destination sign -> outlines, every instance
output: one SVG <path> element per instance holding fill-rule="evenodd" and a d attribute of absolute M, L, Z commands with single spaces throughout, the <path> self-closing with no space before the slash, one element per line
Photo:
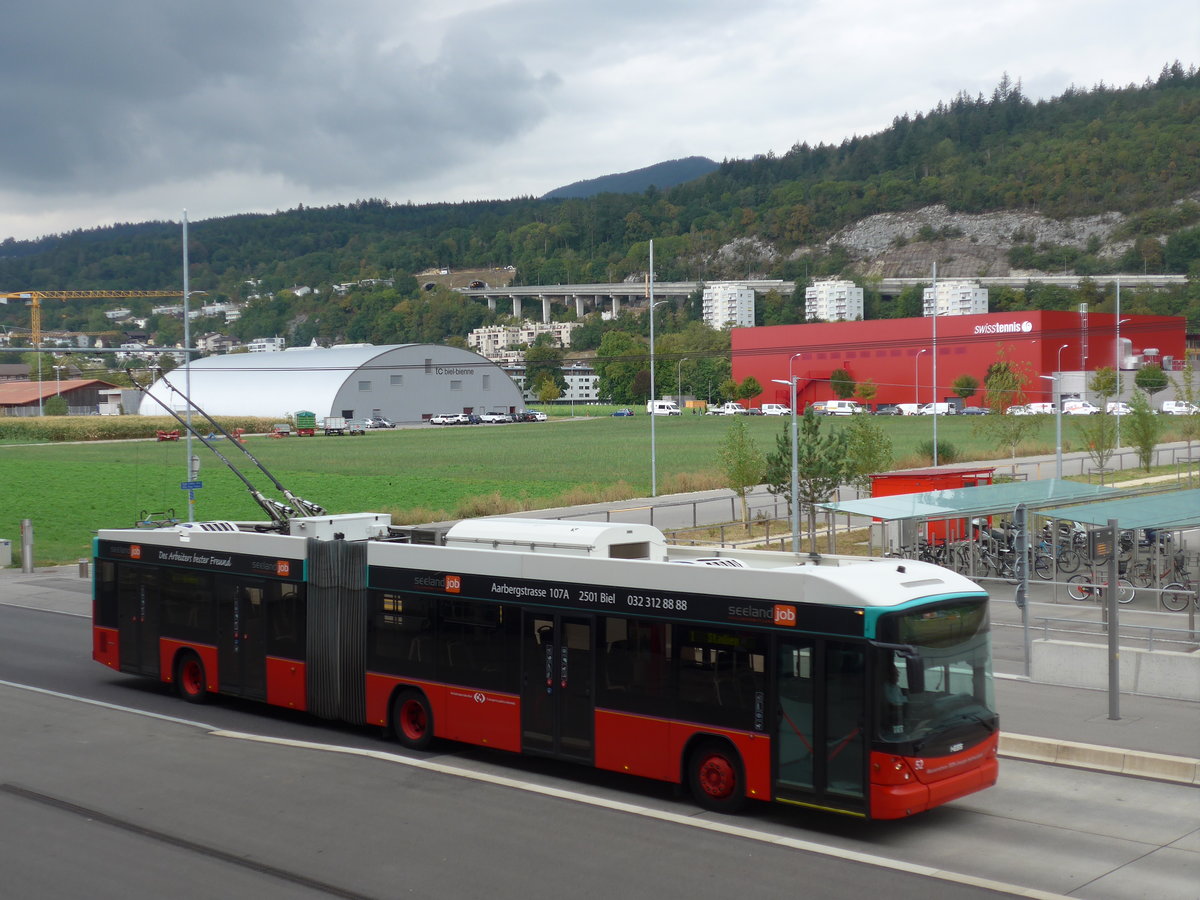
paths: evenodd
<path fill-rule="evenodd" d="M 146 543 L 100 540 L 98 544 L 98 554 L 101 559 L 122 560 L 146 564 L 218 572 L 229 572 L 272 579 L 298 581 L 304 578 L 304 561 L 300 559 L 284 559 L 195 548 L 184 545 L 162 545 Z"/>
<path fill-rule="evenodd" d="M 588 611 L 611 615 L 641 616 L 723 624 L 818 631 L 832 634 L 862 636 L 864 616 L 851 609 L 810 604 L 779 602 L 678 591 L 649 590 L 633 587 L 607 586 L 541 581 L 500 577 L 371 566 L 369 570 L 369 586 L 374 589 L 412 591 L 433 595 L 446 595 L 483 600 Z"/>

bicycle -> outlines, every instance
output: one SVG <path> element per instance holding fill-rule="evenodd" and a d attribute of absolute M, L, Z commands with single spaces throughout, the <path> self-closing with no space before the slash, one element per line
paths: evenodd
<path fill-rule="evenodd" d="M 1190 600 L 1200 609 L 1200 596 L 1197 592 L 1197 586 L 1184 566 L 1183 554 L 1179 553 L 1176 557 L 1172 575 L 1179 579 L 1168 584 L 1162 588 L 1161 599 L 1164 608 L 1173 611 L 1182 611 L 1187 608 Z"/>
<path fill-rule="evenodd" d="M 1093 582 L 1089 575 L 1082 573 L 1073 576 L 1067 580 L 1067 590 L 1068 596 L 1077 601 L 1082 601 L 1094 596 L 1098 599 L 1102 599 L 1104 590 L 1108 587 L 1108 582 L 1100 583 Z M 1117 599 L 1120 604 L 1127 604 L 1133 600 L 1136 592 L 1132 584 L 1126 578 L 1118 578 L 1117 585 L 1118 592 Z"/>

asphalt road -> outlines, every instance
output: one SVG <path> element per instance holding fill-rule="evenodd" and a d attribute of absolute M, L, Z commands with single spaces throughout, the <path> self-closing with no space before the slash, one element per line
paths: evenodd
<path fill-rule="evenodd" d="M 90 661 L 89 621 L 79 616 L 0 605 L 0 895 L 18 897 L 404 896 L 581 897 L 645 896 L 841 898 L 872 895 L 900 898 L 1066 895 L 1091 898 L 1195 898 L 1200 878 L 1200 822 L 1197 788 L 1006 760 L 998 787 L 904 822 L 866 823 L 765 804 L 735 818 L 700 812 L 671 786 L 472 748 L 445 745 L 423 755 L 403 751 L 371 729 L 334 725 L 299 714 L 226 699 L 201 707 L 184 704 L 155 682 L 119 675 Z M 66 578 L 58 591 L 78 590 Z"/>

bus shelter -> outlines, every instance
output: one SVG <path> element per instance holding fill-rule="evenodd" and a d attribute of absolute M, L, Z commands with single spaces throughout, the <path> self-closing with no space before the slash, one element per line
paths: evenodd
<path fill-rule="evenodd" d="M 860 499 L 821 504 L 822 508 L 838 514 L 868 516 L 884 523 L 884 540 L 880 541 L 880 550 L 917 553 L 919 524 L 931 520 L 945 520 L 948 525 L 945 536 L 947 542 L 966 540 L 973 536 L 967 528 L 958 523 L 1000 515 L 1010 515 L 1022 504 L 1032 511 L 1083 502 L 1115 493 L 1113 488 L 1054 479 L 1036 481 L 1011 482 Z M 874 534 L 868 552 L 874 553 Z"/>

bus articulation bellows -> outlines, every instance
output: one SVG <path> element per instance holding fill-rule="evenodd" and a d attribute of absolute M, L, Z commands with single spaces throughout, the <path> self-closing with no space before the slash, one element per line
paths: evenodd
<path fill-rule="evenodd" d="M 986 592 L 945 568 L 908 560 L 868 561 L 829 557 L 802 562 L 787 553 L 668 546 L 659 530 L 643 525 L 502 518 L 463 521 L 436 537 L 392 526 L 387 515 L 292 516 L 280 530 L 253 523 L 210 522 L 146 529 L 101 530 L 95 540 L 93 657 L 114 670 L 158 678 L 193 703 L 225 693 L 355 724 L 382 726 L 407 748 L 424 749 L 436 738 L 571 761 L 688 786 L 702 807 L 733 811 L 748 799 L 785 802 L 879 820 L 908 816 L 992 785 L 997 778 L 997 739 Z"/>

